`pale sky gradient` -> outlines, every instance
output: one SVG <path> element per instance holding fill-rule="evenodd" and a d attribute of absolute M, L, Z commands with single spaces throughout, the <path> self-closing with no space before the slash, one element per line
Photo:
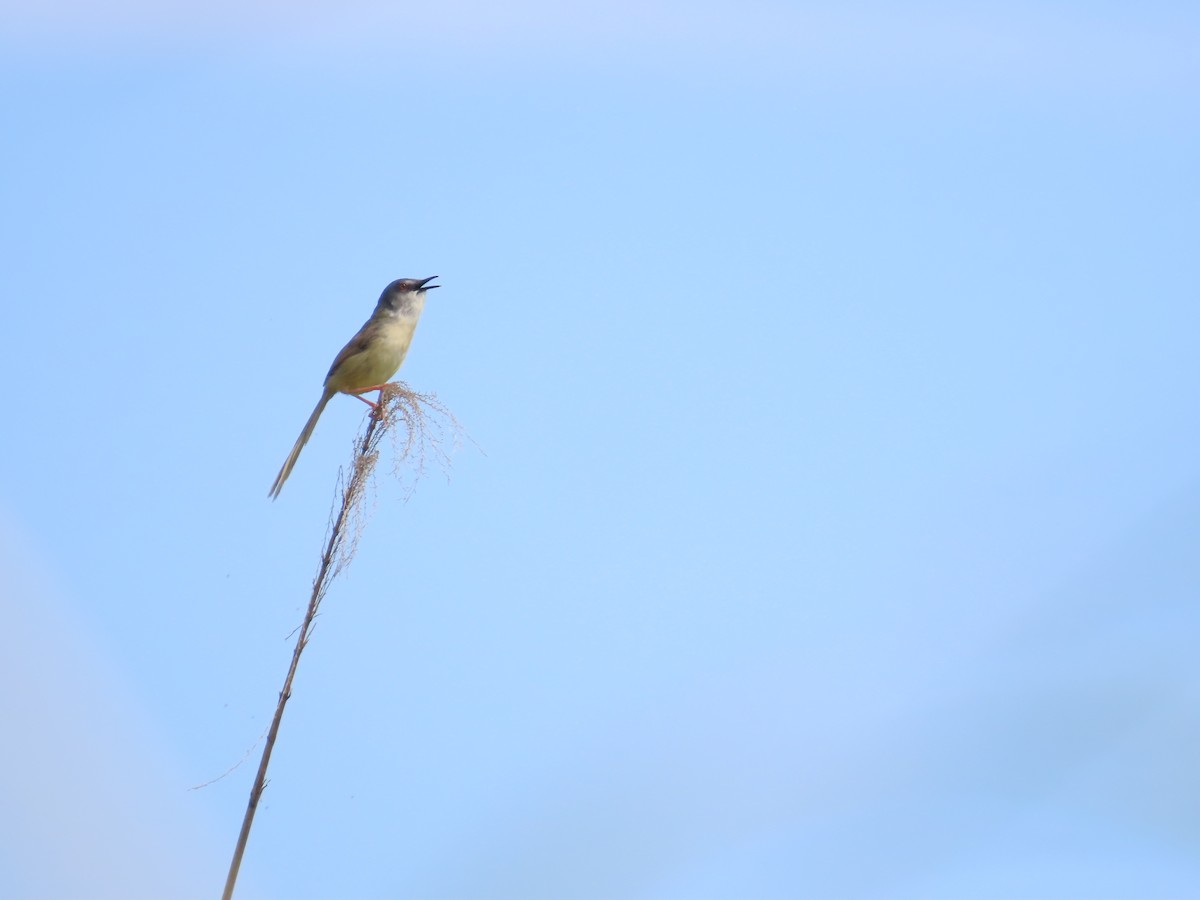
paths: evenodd
<path fill-rule="evenodd" d="M 217 897 L 258 756 L 202 791 L 260 739 L 287 666 L 337 474 L 364 413 L 351 398 L 332 402 L 278 502 L 265 497 L 333 358 L 391 278 L 439 275 L 402 377 L 446 402 L 474 439 L 409 499 L 386 478 L 352 570 L 333 586 L 295 687 L 240 882 L 239 898 L 1184 898 L 1198 885 L 1200 552 L 1200 255 L 1200 13 L 1193 4 L 509 4 L 46 4 L 1 7 L 0 351 L 10 374 L 0 488 L 0 605 L 6 624 L 0 897 Z"/>

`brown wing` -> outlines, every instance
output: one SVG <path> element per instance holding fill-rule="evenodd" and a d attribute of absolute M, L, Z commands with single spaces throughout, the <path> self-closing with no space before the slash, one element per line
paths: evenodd
<path fill-rule="evenodd" d="M 366 350 L 371 336 L 372 320 L 368 320 L 340 351 L 331 365 L 324 382 L 328 383 L 329 379 L 338 368 L 349 358 Z"/>

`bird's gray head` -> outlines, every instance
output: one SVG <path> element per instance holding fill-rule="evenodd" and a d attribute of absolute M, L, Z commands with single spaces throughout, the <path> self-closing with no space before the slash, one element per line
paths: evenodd
<path fill-rule="evenodd" d="M 423 306 L 424 295 L 427 290 L 439 287 L 428 283 L 438 276 L 431 276 L 424 279 L 398 279 L 391 282 L 383 291 L 378 302 L 378 306 L 394 310 L 400 310 L 419 301 Z"/>

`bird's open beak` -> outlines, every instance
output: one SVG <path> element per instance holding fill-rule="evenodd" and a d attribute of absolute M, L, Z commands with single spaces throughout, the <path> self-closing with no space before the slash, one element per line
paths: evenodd
<path fill-rule="evenodd" d="M 432 285 L 427 283 L 438 277 L 435 275 L 425 279 L 419 282 L 421 290 L 426 290 L 436 288 L 441 286 L 439 285 Z"/>

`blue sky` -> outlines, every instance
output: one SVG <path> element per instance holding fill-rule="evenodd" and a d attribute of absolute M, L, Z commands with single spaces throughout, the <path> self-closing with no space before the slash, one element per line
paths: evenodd
<path fill-rule="evenodd" d="M 411 496 L 385 477 L 353 568 L 332 587 L 296 683 L 239 883 L 239 898 L 1184 897 L 1200 882 L 1197 700 L 1200 333 L 1200 15 L 1191 4 L 729 4 L 484 5 L 466 1 L 426 8 L 370 3 L 296 10 L 285 4 L 11 4 L 0 11 L 1 175 L 0 345 L 9 375 L 7 440 L 0 442 L 0 604 L 6 624 L 0 896 L 186 897 L 218 895 L 316 560 L 335 481 L 365 408 L 335 397 L 277 503 L 265 497 L 333 358 L 391 278 L 440 275 L 401 376 L 447 403 L 473 439 Z"/>

